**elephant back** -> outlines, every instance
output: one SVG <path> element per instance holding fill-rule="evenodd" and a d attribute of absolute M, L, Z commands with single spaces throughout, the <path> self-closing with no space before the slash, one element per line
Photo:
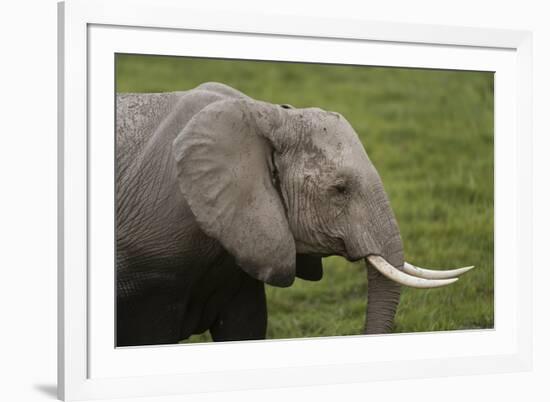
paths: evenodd
<path fill-rule="evenodd" d="M 207 104 L 221 98 L 248 98 L 246 95 L 226 85 L 214 82 L 206 82 L 188 91 L 179 91 L 163 93 L 120 93 L 116 95 L 116 155 L 118 172 L 124 172 L 128 164 L 130 164 L 145 146 L 162 123 L 178 105 L 184 96 L 189 98 L 188 105 L 182 104 L 186 122 L 196 111 L 193 105 L 200 105 L 199 110 Z M 217 96 L 212 99 L 212 95 Z M 188 109 L 187 114 L 184 109 Z"/>
<path fill-rule="evenodd" d="M 116 156 L 118 171 L 124 171 L 127 164 L 132 161 L 147 142 L 156 129 L 177 103 L 179 98 L 186 92 L 172 92 L 170 93 L 121 93 L 116 95 Z"/>

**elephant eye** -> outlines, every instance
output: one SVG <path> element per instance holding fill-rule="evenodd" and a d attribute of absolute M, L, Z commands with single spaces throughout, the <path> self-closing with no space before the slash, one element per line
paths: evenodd
<path fill-rule="evenodd" d="M 346 184 L 347 183 L 341 182 L 332 186 L 332 189 L 338 194 L 342 195 L 347 193 L 348 192 L 348 188 Z"/>
<path fill-rule="evenodd" d="M 341 193 L 345 193 L 347 188 L 346 187 L 344 184 L 338 184 L 333 187 L 337 190 L 337 192 Z"/>

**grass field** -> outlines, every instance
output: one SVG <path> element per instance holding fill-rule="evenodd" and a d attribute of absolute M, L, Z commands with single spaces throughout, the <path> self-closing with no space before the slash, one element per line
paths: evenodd
<path fill-rule="evenodd" d="M 428 290 L 403 288 L 401 301 L 396 318 L 395 332 L 409 332 L 485 328 L 493 328 L 493 73 L 262 62 L 196 59 L 150 56 L 118 55 L 116 76 L 118 92 L 158 92 L 190 89 L 203 82 L 216 81 L 228 84 L 255 98 L 275 103 L 289 103 L 296 107 L 315 106 L 342 113 L 355 129 L 382 178 L 400 226 L 407 260 L 425 267 L 452 267 L 475 264 L 477 268 L 450 287 Z M 306 282 L 298 279 L 290 289 L 267 288 L 269 316 L 268 338 L 283 338 L 359 334 L 364 324 L 366 297 L 366 273 L 362 263 L 350 263 L 339 257 L 324 258 L 324 279 L 319 282 Z M 191 341 L 208 341 L 209 335 L 194 336 Z"/>

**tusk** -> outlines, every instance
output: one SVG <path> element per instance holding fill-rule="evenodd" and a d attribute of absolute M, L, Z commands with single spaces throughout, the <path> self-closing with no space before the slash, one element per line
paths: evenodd
<path fill-rule="evenodd" d="M 451 270 L 432 270 L 419 267 L 413 265 L 406 262 L 404 264 L 403 272 L 416 277 L 428 279 L 444 279 L 455 278 L 465 273 L 474 268 L 474 266 L 470 266 Z"/>
<path fill-rule="evenodd" d="M 456 282 L 459 278 L 445 279 L 425 279 L 410 275 L 396 268 L 387 262 L 383 257 L 376 255 L 371 255 L 366 258 L 369 263 L 386 277 L 402 285 L 417 288 L 434 288 L 448 285 Z"/>

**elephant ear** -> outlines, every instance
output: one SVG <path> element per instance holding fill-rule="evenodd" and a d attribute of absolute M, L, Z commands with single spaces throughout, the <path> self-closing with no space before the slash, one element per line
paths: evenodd
<path fill-rule="evenodd" d="M 281 199 L 273 183 L 272 172 L 272 157 L 277 134 L 282 122 L 281 109 L 270 104 L 247 99 L 227 99 L 209 105 L 191 119 L 173 143 L 173 150 L 176 161 L 179 187 L 203 231 L 209 236 L 218 240 L 226 250 L 234 256 L 238 265 L 251 276 L 269 284 L 282 287 L 291 285 L 294 281 L 296 253 L 294 239 L 289 227 Z"/>

